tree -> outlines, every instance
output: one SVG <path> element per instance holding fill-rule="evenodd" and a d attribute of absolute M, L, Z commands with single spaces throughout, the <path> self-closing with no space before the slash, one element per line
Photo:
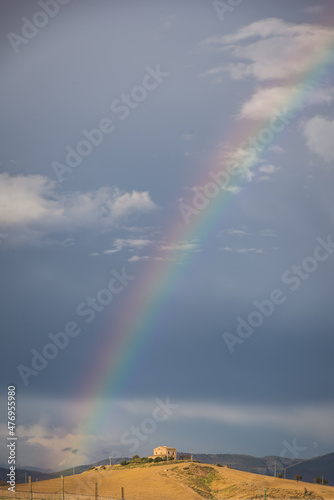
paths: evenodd
<path fill-rule="evenodd" d="M 161 457 L 157 457 L 153 459 L 155 460 L 154 461 L 155 463 L 162 462 L 162 458 Z"/>
<path fill-rule="evenodd" d="M 120 465 L 124 466 L 129 464 L 128 463 L 126 460 L 122 460 L 120 463 Z"/>
<path fill-rule="evenodd" d="M 152 458 L 148 458 L 148 462 L 151 463 L 153 462 L 153 459 Z"/>
<path fill-rule="evenodd" d="M 140 458 L 139 455 L 134 455 L 132 458 L 132 460 L 139 459 Z"/>
<path fill-rule="evenodd" d="M 301 480 L 302 480 L 302 476 L 300 475 L 295 475 L 294 477 L 297 482 Z"/>
<path fill-rule="evenodd" d="M 328 480 L 324 479 L 323 478 L 322 484 L 327 485 L 328 484 Z"/>
<path fill-rule="evenodd" d="M 277 476 L 279 478 L 283 478 L 283 477 L 282 473 L 278 473 Z"/>
<path fill-rule="evenodd" d="M 316 477 L 315 479 L 314 477 L 314 481 L 316 484 L 320 484 L 322 482 L 322 478 L 318 477 Z"/>

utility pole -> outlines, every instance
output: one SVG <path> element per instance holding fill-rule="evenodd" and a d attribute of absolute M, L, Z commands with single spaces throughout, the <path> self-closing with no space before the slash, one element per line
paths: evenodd
<path fill-rule="evenodd" d="M 191 463 L 193 460 L 193 449 L 191 449 Z"/>
<path fill-rule="evenodd" d="M 61 499 L 64 500 L 64 477 L 65 476 L 61 475 Z"/>
<path fill-rule="evenodd" d="M 32 487 L 31 476 L 29 476 L 29 500 L 32 500 L 33 499 L 32 492 Z"/>

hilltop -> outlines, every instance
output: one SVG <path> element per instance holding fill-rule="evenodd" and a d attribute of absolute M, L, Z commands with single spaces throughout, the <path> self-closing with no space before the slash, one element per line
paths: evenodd
<path fill-rule="evenodd" d="M 167 463 L 131 463 L 124 466 L 120 465 L 102 466 L 87 471 L 83 473 L 65 478 L 65 492 L 73 494 L 94 494 L 95 488 L 97 482 L 99 495 L 120 498 L 121 487 L 124 487 L 125 497 L 135 500 L 150 498 L 157 500 L 170 500 L 175 498 L 179 500 L 212 499 L 263 499 L 265 487 L 267 491 L 267 499 L 304 499 L 327 500 L 334 498 L 334 487 L 325 486 L 276 478 L 232 469 L 226 466 L 219 466 L 190 462 L 182 462 L 178 461 Z M 51 494 L 60 490 L 60 478 L 33 483 L 33 491 Z M 17 485 L 17 491 L 28 491 L 28 485 Z"/>

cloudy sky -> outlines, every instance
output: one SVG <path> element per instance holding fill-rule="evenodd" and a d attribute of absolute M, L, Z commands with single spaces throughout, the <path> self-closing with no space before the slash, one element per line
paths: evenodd
<path fill-rule="evenodd" d="M 1 397 L 0 434 L 7 437 L 6 396 L 8 384 L 17 385 L 18 463 L 53 470 L 115 456 L 147 455 L 159 444 L 174 446 L 181 451 L 308 457 L 333 452 L 333 306 L 334 232 L 333 228 L 334 92 L 332 57 L 334 40 L 332 0 L 279 0 L 215 1 L 13 0 L 1 3 L 1 112 L 0 237 L 2 301 Z M 0 463 L 7 464 L 7 450 L 2 446 Z"/>

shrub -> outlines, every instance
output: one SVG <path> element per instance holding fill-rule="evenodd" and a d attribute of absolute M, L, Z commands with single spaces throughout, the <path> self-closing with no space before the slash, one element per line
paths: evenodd
<path fill-rule="evenodd" d="M 120 463 L 121 466 L 125 466 L 129 464 L 130 463 L 125 460 L 122 460 Z"/>
<path fill-rule="evenodd" d="M 279 478 L 283 478 L 283 477 L 282 473 L 278 473 L 277 476 Z"/>
<path fill-rule="evenodd" d="M 301 480 L 302 480 L 302 476 L 300 475 L 295 475 L 294 478 L 297 482 Z"/>
<path fill-rule="evenodd" d="M 139 459 L 140 458 L 139 455 L 134 455 L 132 458 L 132 460 Z"/>
<path fill-rule="evenodd" d="M 154 461 L 155 463 L 162 462 L 163 459 L 161 457 L 157 457 L 153 459 L 155 460 Z"/>
<path fill-rule="evenodd" d="M 152 458 L 148 458 L 147 462 L 148 460 L 148 463 L 152 463 L 153 461 L 153 459 Z"/>

